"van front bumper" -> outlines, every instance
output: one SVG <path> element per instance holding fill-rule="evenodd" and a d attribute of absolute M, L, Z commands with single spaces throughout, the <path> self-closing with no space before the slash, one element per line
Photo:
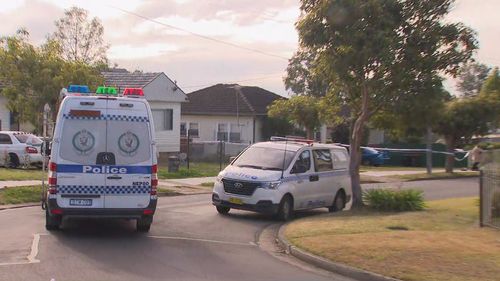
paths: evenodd
<path fill-rule="evenodd" d="M 229 207 L 230 208 L 250 211 L 267 214 L 271 214 L 273 215 L 277 213 L 279 209 L 279 204 L 274 204 L 269 200 L 261 200 L 254 204 L 235 204 L 228 201 L 221 200 L 217 194 L 213 192 L 212 199 L 212 204 L 215 206 Z"/>
<path fill-rule="evenodd" d="M 157 200 L 151 199 L 149 205 L 145 208 L 78 208 L 62 208 L 58 206 L 56 199 L 49 199 L 47 203 L 48 213 L 54 216 L 70 217 L 91 218 L 110 218 L 133 219 L 138 219 L 148 217 L 152 217 L 156 211 Z M 56 215 L 52 212 L 57 210 Z"/>

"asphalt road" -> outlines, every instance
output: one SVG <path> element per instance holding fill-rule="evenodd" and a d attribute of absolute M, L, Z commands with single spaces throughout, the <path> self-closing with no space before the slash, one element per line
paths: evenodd
<path fill-rule="evenodd" d="M 260 233 L 269 226 L 275 226 L 276 222 L 269 218 L 258 214 L 232 210 L 229 216 L 219 216 L 209 202 L 210 194 L 177 197 L 161 198 L 151 231 L 147 235 L 135 232 L 135 224 L 131 221 L 86 220 L 70 221 L 66 223 L 62 232 L 47 232 L 44 228 L 44 216 L 40 208 L 35 207 L 0 211 L 0 280 L 76 280 L 240 280 L 321 280 L 348 281 L 349 279 L 326 273 L 301 264 L 269 248 L 265 250 L 261 247 L 267 241 L 258 240 Z M 423 189 L 428 199 L 470 196 L 477 195 L 477 178 L 440 181 L 423 181 L 404 184 L 402 188 L 417 187 Z M 305 216 L 324 213 L 325 209 L 299 214 Z M 365 188 L 372 188 L 377 186 L 371 185 Z"/>

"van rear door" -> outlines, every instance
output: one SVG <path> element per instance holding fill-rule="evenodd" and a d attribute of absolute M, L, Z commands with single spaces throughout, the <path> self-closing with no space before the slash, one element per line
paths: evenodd
<path fill-rule="evenodd" d="M 105 208 L 146 208 L 149 204 L 150 200 L 151 182 L 151 176 L 153 161 L 152 137 L 150 121 L 150 111 L 146 104 L 143 100 L 122 99 L 108 100 L 107 117 L 107 151 L 115 160 L 115 165 L 110 167 L 106 177 L 106 184 L 107 188 L 106 195 Z"/>
<path fill-rule="evenodd" d="M 57 122 L 62 122 L 62 126 L 58 125 L 56 129 L 61 131 L 56 132 L 54 142 L 59 144 L 56 159 L 51 159 L 56 163 L 57 191 L 57 204 L 63 208 L 104 208 L 105 172 L 96 162 L 99 153 L 106 151 L 106 100 L 83 98 L 66 98 Z"/>

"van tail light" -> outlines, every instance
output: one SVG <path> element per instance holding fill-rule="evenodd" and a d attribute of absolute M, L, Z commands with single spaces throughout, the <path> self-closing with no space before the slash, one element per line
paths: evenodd
<path fill-rule="evenodd" d="M 50 210 L 51 214 L 57 215 L 61 215 L 63 213 L 62 209 L 52 209 Z"/>
<path fill-rule="evenodd" d="M 157 166 L 156 164 L 151 167 L 151 190 L 150 194 L 153 195 L 157 195 L 158 178 L 157 174 L 158 168 L 158 164 Z"/>
<path fill-rule="evenodd" d="M 49 162 L 49 171 L 54 172 L 56 172 L 57 168 L 57 164 L 53 162 Z"/>
<path fill-rule="evenodd" d="M 29 146 L 25 147 L 25 152 L 29 154 L 34 154 L 38 153 L 37 149 L 34 147 Z"/>

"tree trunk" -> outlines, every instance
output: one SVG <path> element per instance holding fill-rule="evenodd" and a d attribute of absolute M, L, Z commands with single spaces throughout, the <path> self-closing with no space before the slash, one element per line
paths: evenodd
<path fill-rule="evenodd" d="M 369 116 L 368 98 L 368 93 L 366 87 L 363 87 L 361 112 L 354 124 L 353 129 L 351 134 L 350 147 L 350 159 L 349 170 L 351 178 L 351 185 L 353 198 L 352 199 L 352 209 L 358 209 L 364 206 L 362 198 L 362 193 L 359 169 L 361 162 L 361 150 L 360 148 L 363 137 L 363 133 L 366 122 Z"/>
<path fill-rule="evenodd" d="M 454 154 L 452 155 L 446 155 L 445 168 L 445 172 L 448 173 L 452 173 L 453 171 L 455 159 Z M 455 142 L 453 138 L 451 137 L 445 137 L 446 149 L 448 153 L 454 153 Z"/>

